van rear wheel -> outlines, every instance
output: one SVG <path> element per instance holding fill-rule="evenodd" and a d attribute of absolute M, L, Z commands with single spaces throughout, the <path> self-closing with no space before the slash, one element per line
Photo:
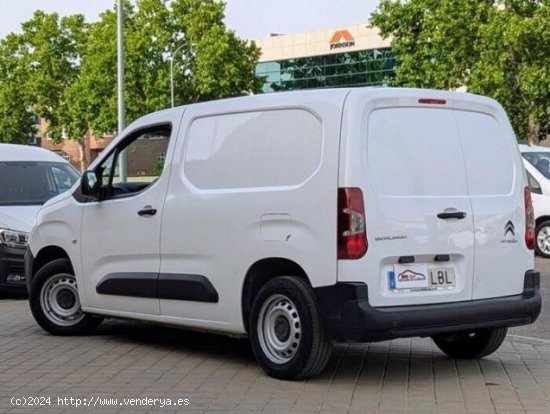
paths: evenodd
<path fill-rule="evenodd" d="M 281 379 L 298 379 L 311 377 L 320 373 L 325 367 L 330 357 L 332 349 L 332 344 L 324 332 L 314 293 L 306 282 L 300 278 L 283 276 L 274 278 L 266 283 L 260 290 L 255 299 L 250 313 L 249 326 L 250 340 L 255 357 L 267 374 L 273 377 Z"/>
<path fill-rule="evenodd" d="M 68 259 L 57 259 L 45 265 L 39 270 L 31 281 L 29 293 L 29 300 L 32 314 L 39 325 L 48 332 L 55 335 L 75 335 L 88 333 L 101 323 L 102 318 L 82 312 L 80 304 L 76 281 L 71 264 Z"/>
<path fill-rule="evenodd" d="M 481 329 L 469 332 L 463 332 L 437 335 L 432 338 L 439 349 L 452 358 L 465 359 L 475 359 L 484 357 L 489 355 L 496 351 L 501 345 L 506 337 L 507 331 L 507 327 L 501 327 L 497 328 L 491 328 Z"/>

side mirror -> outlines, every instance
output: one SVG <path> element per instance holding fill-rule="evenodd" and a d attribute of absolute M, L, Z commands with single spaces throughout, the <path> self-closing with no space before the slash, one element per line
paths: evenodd
<path fill-rule="evenodd" d="M 99 185 L 96 172 L 94 171 L 85 171 L 81 178 L 81 193 L 86 196 L 99 200 L 100 198 Z"/>

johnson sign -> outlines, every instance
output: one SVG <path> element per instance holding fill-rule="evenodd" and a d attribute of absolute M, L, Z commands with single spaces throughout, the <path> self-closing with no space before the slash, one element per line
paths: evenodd
<path fill-rule="evenodd" d="M 335 32 L 330 41 L 330 50 L 355 46 L 355 39 L 348 30 L 340 30 Z"/>

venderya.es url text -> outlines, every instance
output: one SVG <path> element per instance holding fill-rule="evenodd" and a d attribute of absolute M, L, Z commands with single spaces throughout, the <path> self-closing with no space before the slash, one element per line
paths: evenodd
<path fill-rule="evenodd" d="M 21 407 L 47 407 L 51 406 L 66 407 L 101 407 L 118 406 L 141 407 L 157 407 L 161 408 L 168 407 L 181 407 L 190 405 L 190 399 L 186 398 L 176 398 L 154 397 L 122 398 L 94 396 L 86 397 L 61 397 L 39 396 L 22 396 L 20 397 L 11 397 L 10 401 L 12 406 Z"/>

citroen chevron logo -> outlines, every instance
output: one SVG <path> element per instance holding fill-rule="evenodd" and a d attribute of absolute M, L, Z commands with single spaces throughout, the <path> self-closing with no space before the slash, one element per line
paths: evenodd
<path fill-rule="evenodd" d="M 513 221 L 508 221 L 505 226 L 505 231 L 504 236 L 507 237 L 505 236 L 509 233 L 511 233 L 512 236 L 515 236 L 515 228 L 513 223 L 511 222 Z"/>

